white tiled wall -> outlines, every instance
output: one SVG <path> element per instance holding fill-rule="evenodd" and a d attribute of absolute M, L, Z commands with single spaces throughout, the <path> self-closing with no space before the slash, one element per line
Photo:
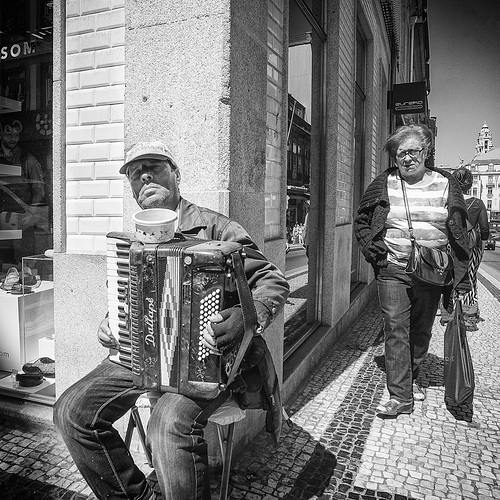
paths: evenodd
<path fill-rule="evenodd" d="M 282 114 L 281 110 L 283 97 L 282 87 L 283 79 L 283 18 L 284 0 L 268 0 L 268 26 L 267 99 L 266 157 L 265 208 L 265 240 L 281 236 L 280 214 L 281 200 L 281 158 L 282 152 L 281 121 Z"/>
<path fill-rule="evenodd" d="M 105 254 L 105 234 L 110 231 L 123 229 L 123 177 L 119 173 L 119 167 L 123 162 L 124 126 L 125 54 L 125 16 L 124 0 L 67 0 L 66 5 L 67 22 L 66 97 L 67 113 L 66 148 L 67 158 L 66 174 L 67 188 L 67 253 Z"/>

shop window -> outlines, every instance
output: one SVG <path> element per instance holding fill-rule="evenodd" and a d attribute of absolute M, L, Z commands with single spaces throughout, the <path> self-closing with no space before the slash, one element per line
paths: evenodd
<path fill-rule="evenodd" d="M 365 162 L 365 145 L 366 85 L 367 45 L 364 35 L 361 30 L 360 22 L 358 20 L 356 33 L 355 72 L 355 118 L 354 141 L 354 162 L 352 176 L 352 183 L 353 187 L 352 196 L 352 213 L 356 213 L 357 208 L 360 202 L 365 187 L 363 183 Z M 361 255 L 360 249 L 356 242 L 353 224 L 351 260 L 351 288 L 354 288 L 359 282 Z"/>
<path fill-rule="evenodd" d="M 322 73 L 323 53 L 326 36 L 324 29 L 324 18 L 325 4 L 324 0 L 290 0 L 289 5 L 288 95 L 288 141 L 298 145 L 293 158 L 294 169 L 287 177 L 287 252 L 285 273 L 290 284 L 291 292 L 285 307 L 285 326 L 284 355 L 285 359 L 312 333 L 320 322 L 318 306 L 321 300 L 320 277 L 323 254 L 318 228 L 322 226 L 318 215 L 308 219 L 311 206 L 315 207 L 315 213 L 323 212 L 318 199 L 311 192 L 311 183 L 319 184 L 323 173 L 322 153 L 321 148 L 323 102 L 321 92 L 324 75 Z"/>
<path fill-rule="evenodd" d="M 39 384 L 29 388 L 16 381 L 15 372 L 22 372 L 24 364 L 35 362 L 41 357 L 52 358 L 53 332 L 53 296 L 51 251 L 53 244 L 52 197 L 52 118 L 53 96 L 52 12 L 53 2 L 49 0 L 3 0 L 0 4 L 0 265 L 1 334 L 0 339 L 0 390 L 13 390 L 23 397 L 35 398 L 43 392 L 39 399 L 55 396 L 53 379 L 49 377 Z"/>

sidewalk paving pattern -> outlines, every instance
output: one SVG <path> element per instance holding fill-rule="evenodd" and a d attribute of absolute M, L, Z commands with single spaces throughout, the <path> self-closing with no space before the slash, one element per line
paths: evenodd
<path fill-rule="evenodd" d="M 426 401 L 416 402 L 413 414 L 383 420 L 376 417 L 375 407 L 389 397 L 385 386 L 383 332 L 381 315 L 377 302 L 370 305 L 346 335 L 322 361 L 308 382 L 286 408 L 294 424 L 291 430 L 285 426 L 278 448 L 273 448 L 267 434 L 263 431 L 247 446 L 243 455 L 236 457 L 230 480 L 230 498 L 250 500 L 359 499 L 447 499 L 500 499 L 500 420 L 497 415 L 500 399 L 500 283 L 481 270 L 478 287 L 482 321 L 477 332 L 467 332 L 475 369 L 476 387 L 473 406 L 447 407 L 444 401 L 443 372 L 443 341 L 444 329 L 436 318 L 429 354 L 421 370 L 420 381 L 427 390 Z M 0 421 L 0 499 L 60 499 L 82 500 L 91 498 L 89 489 L 79 475 L 61 440 L 50 425 L 2 417 Z M 218 476 L 214 473 L 212 499 L 218 498 Z"/>

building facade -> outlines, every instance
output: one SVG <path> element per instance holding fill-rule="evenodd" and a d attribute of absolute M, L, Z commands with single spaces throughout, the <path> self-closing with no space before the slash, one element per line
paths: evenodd
<path fill-rule="evenodd" d="M 492 134 L 487 124 L 485 123 L 478 135 L 477 143 L 475 148 L 476 154 L 470 165 L 470 168 L 473 174 L 473 184 L 471 192 L 473 196 L 480 198 L 484 203 L 486 207 L 490 221 L 490 228 L 493 234 L 500 232 L 500 151 L 494 148 Z"/>
<path fill-rule="evenodd" d="M 296 221 L 302 222 L 307 197 L 309 251 L 305 268 L 291 275 L 290 305 L 265 333 L 283 383 L 284 399 L 288 399 L 376 293 L 371 269 L 363 259 L 353 235 L 353 221 L 361 195 L 374 177 L 389 165 L 381 146 L 396 124 L 429 121 L 425 95 L 430 91 L 426 0 L 301 0 L 132 2 L 127 0 L 70 0 L 55 3 L 38 1 L 28 5 L 53 7 L 52 99 L 51 104 L 50 210 L 53 215 L 53 242 L 40 250 L 53 250 L 53 339 L 57 375 L 53 398 L 100 362 L 105 354 L 96 339 L 97 327 L 107 311 L 106 268 L 106 233 L 116 230 L 132 230 L 131 216 L 138 208 L 123 177 L 118 172 L 126 150 L 137 141 L 159 139 L 169 144 L 182 171 L 181 193 L 186 198 L 231 216 L 245 227 L 269 259 L 285 270 L 288 256 L 285 252 L 289 193 L 293 191 Z M 412 84 L 406 100 L 423 101 L 418 109 L 395 109 L 391 96 L 395 85 Z M 291 117 L 301 108 L 302 131 L 289 141 Z M 256 416 L 245 434 L 248 440 L 259 424 Z M 425 90 L 415 98 L 411 92 L 416 88 Z"/>

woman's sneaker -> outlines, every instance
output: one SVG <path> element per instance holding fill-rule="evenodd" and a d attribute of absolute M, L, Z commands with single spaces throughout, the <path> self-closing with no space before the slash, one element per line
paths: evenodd
<path fill-rule="evenodd" d="M 400 402 L 394 399 L 390 399 L 387 403 L 379 405 L 377 408 L 377 416 L 384 417 L 396 417 L 400 414 L 411 414 L 413 411 L 413 402 L 406 403 Z"/>
<path fill-rule="evenodd" d="M 413 383 L 412 387 L 413 391 L 413 395 L 414 401 L 423 401 L 426 399 L 426 395 L 425 391 L 418 383 L 414 382 Z"/>

